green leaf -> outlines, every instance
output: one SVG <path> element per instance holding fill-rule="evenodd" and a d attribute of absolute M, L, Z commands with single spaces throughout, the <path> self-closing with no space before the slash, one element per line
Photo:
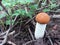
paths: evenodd
<path fill-rule="evenodd" d="M 32 15 L 35 13 L 31 11 L 29 11 L 28 14 L 26 14 L 27 17 L 32 18 Z"/>
<path fill-rule="evenodd" d="M 34 0 L 24 0 L 28 3 L 34 2 Z"/>
<path fill-rule="evenodd" d="M 53 4 L 54 3 L 58 0 L 52 0 Z"/>
<path fill-rule="evenodd" d="M 15 13 L 13 14 L 11 15 L 13 16 L 17 16 L 21 13 Z"/>
<path fill-rule="evenodd" d="M 34 0 L 17 0 L 21 3 L 19 4 L 28 4 L 29 3 L 34 2 Z"/>
<path fill-rule="evenodd" d="M 1 13 L 0 15 L 0 19 L 1 19 L 6 16 L 6 13 Z"/>
<path fill-rule="evenodd" d="M 30 13 L 26 14 L 27 17 L 32 18 L 32 14 L 28 14 Z"/>
<path fill-rule="evenodd" d="M 29 5 L 29 7 L 32 11 L 33 10 L 37 9 L 38 5 L 36 4 L 34 5 Z"/>
<path fill-rule="evenodd" d="M 11 8 L 8 8 L 8 11 L 9 15 L 13 15 L 12 14 Z"/>
<path fill-rule="evenodd" d="M 9 3 L 5 3 L 4 6 L 6 6 L 8 8 L 12 5 Z"/>
<path fill-rule="evenodd" d="M 26 1 L 24 0 L 20 0 L 20 4 L 26 4 Z"/>
<path fill-rule="evenodd" d="M 26 11 L 22 9 L 20 11 L 22 12 L 19 14 L 24 15 L 26 14 Z"/>
<path fill-rule="evenodd" d="M 47 4 L 45 3 L 40 4 L 43 6 L 44 6 Z"/>
<path fill-rule="evenodd" d="M 59 5 L 53 4 L 52 4 L 49 6 L 52 8 L 50 9 L 55 8 Z"/>
<path fill-rule="evenodd" d="M 1 14 L 0 15 L 0 19 L 6 16 L 7 15 Z"/>
<path fill-rule="evenodd" d="M 16 2 L 15 0 L 2 0 L 3 5 L 7 7 L 7 8 L 15 6 Z"/>
<path fill-rule="evenodd" d="M 3 9 L 0 5 L 0 11 L 3 10 Z"/>
<path fill-rule="evenodd" d="M 19 9 L 17 11 L 16 9 L 12 15 L 13 16 L 17 16 L 21 13 Z"/>
<path fill-rule="evenodd" d="M 16 9 L 12 15 L 13 16 L 19 16 L 17 15 L 23 16 L 27 13 L 26 12 L 24 9 L 18 9 L 17 11 Z"/>
<path fill-rule="evenodd" d="M 42 11 L 45 12 L 49 12 L 51 10 L 46 8 Z"/>
<path fill-rule="evenodd" d="M 7 20 L 6 23 L 6 25 L 10 25 L 11 24 L 11 20 Z M 12 20 L 12 24 L 14 24 L 14 20 Z"/>

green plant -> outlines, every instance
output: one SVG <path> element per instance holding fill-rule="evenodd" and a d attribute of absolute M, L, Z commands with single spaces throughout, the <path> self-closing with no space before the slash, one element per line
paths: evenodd
<path fill-rule="evenodd" d="M 16 23 L 16 22 L 14 22 L 14 19 L 15 17 L 18 16 L 22 18 L 22 17 L 28 17 L 28 18 L 32 18 L 33 15 L 35 10 L 37 9 L 37 4 L 32 4 L 34 2 L 33 0 L 2 0 L 2 3 L 5 6 L 9 14 L 9 15 L 8 14 L 3 14 L 3 15 L 1 15 L 1 17 L 0 17 L 2 19 L 3 17 L 6 17 L 6 21 L 5 22 L 6 25 L 11 25 L 11 21 L 13 25 L 14 23 Z M 12 20 L 11 19 L 12 18 Z M 17 7 L 18 7 L 18 8 Z M 22 7 L 23 7 L 23 8 Z M 16 8 L 17 8 L 17 9 Z"/>
<path fill-rule="evenodd" d="M 44 7 L 43 12 L 50 12 L 52 10 L 56 9 L 56 7 L 60 6 L 55 2 L 58 0 L 49 0 L 49 3 L 47 5 L 47 0 L 42 0 L 41 7 L 43 7 L 47 6 L 47 8 L 45 8 Z"/>
<path fill-rule="evenodd" d="M 36 13 L 34 11 L 38 8 L 38 4 L 31 4 L 35 1 L 31 0 L 2 0 L 2 4 L 6 7 L 9 14 L 10 15 L 6 14 L 6 13 L 1 15 L 0 13 L 1 16 L 0 17 L 1 20 L 4 16 L 5 17 L 7 18 L 5 23 L 6 25 L 10 25 L 11 23 L 12 22 L 12 25 L 13 24 L 17 22 L 14 22 L 14 18 L 17 16 L 23 18 L 21 17 L 25 17 L 32 18 L 34 13 Z M 51 2 L 49 4 L 46 4 L 46 0 L 42 0 L 42 4 L 41 7 L 45 7 L 47 5 L 48 7 L 43 9 L 42 11 L 45 12 L 50 12 L 50 11 L 55 9 L 53 8 L 57 8 L 55 7 L 60 6 L 54 2 L 57 2 L 54 0 L 55 1 L 51 0 Z M 3 10 L 2 6 L 0 9 Z M 11 17 L 12 19 L 12 20 L 11 22 Z"/>

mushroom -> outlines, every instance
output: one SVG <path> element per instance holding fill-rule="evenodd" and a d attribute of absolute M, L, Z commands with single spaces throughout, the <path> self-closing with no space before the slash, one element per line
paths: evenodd
<path fill-rule="evenodd" d="M 50 20 L 50 16 L 46 13 L 42 12 L 40 14 L 39 12 L 36 16 L 35 20 L 37 21 L 35 31 L 35 37 L 36 39 L 43 38 L 45 33 L 46 26 Z"/>

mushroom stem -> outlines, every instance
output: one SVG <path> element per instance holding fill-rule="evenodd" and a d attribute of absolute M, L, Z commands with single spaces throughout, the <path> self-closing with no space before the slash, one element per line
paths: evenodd
<path fill-rule="evenodd" d="M 46 27 L 47 24 L 41 24 L 37 22 L 36 24 L 35 33 L 35 38 L 37 39 L 45 37 L 44 36 L 45 31 Z"/>

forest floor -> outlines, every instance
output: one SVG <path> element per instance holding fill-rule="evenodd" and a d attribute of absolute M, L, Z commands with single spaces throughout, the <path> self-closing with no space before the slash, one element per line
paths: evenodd
<path fill-rule="evenodd" d="M 35 24 L 36 24 L 36 21 L 35 21 L 34 17 L 32 19 L 29 19 L 29 18 L 24 18 L 22 19 L 23 20 L 23 23 L 21 24 L 18 23 L 16 26 L 14 26 L 14 28 L 12 29 L 12 31 L 15 30 L 15 33 L 13 35 L 10 35 L 8 36 L 8 41 L 6 42 L 10 41 L 16 45 L 60 45 L 60 18 L 57 17 L 57 18 L 51 18 L 50 22 L 47 24 L 47 27 L 46 27 L 46 32 L 45 32 L 45 35 L 44 38 L 36 40 L 34 36 L 34 31 L 35 31 Z M 10 45 L 6 43 L 5 45 Z M 55 14 L 56 15 L 58 16 L 59 14 Z M 54 14 L 53 14 L 54 15 Z"/>

